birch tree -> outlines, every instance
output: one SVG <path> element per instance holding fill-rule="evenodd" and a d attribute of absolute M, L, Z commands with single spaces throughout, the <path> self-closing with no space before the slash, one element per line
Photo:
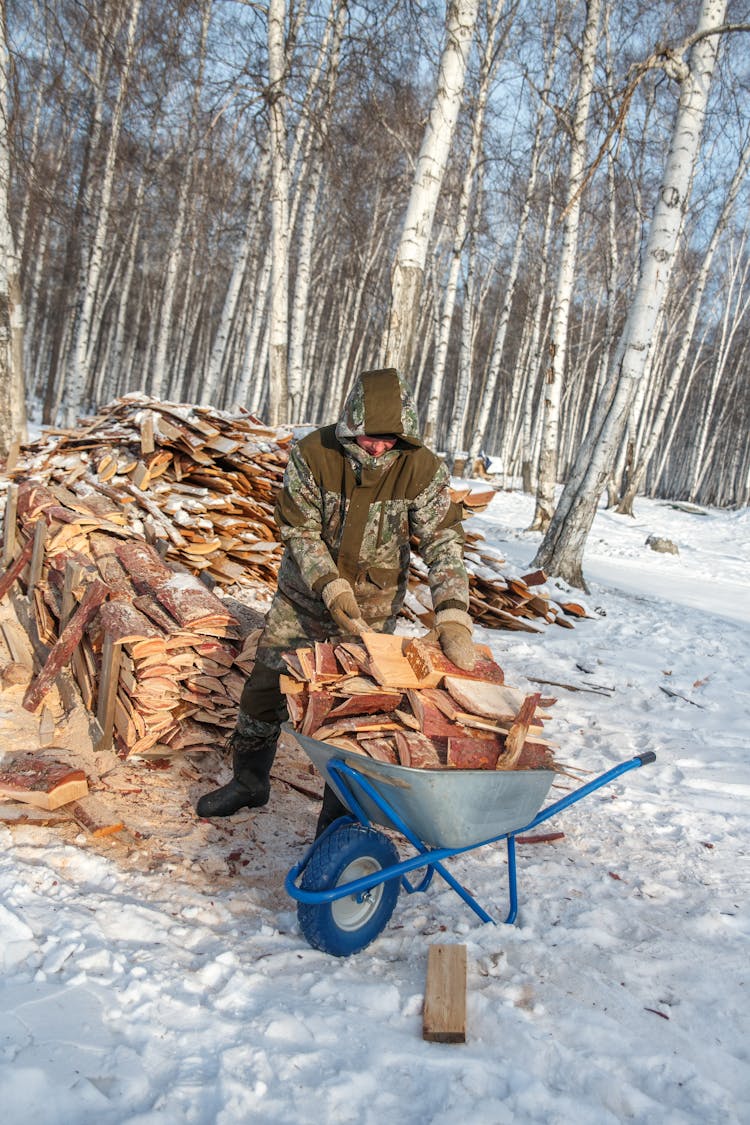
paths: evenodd
<path fill-rule="evenodd" d="M 575 112 L 572 124 L 566 201 L 564 212 L 562 246 L 554 301 L 549 363 L 544 384 L 544 401 L 535 511 L 531 526 L 534 530 L 545 530 L 552 516 L 557 475 L 561 398 L 566 364 L 570 307 L 575 284 L 581 198 L 586 170 L 586 146 L 590 104 L 594 82 L 600 11 L 600 0 L 588 0 L 587 5 Z"/>
<path fill-rule="evenodd" d="M 463 177 L 457 210 L 450 264 L 440 316 L 424 430 L 425 441 L 431 442 L 435 434 L 442 398 L 449 343 L 458 289 L 458 283 L 469 221 L 477 167 L 483 142 L 484 124 L 491 79 L 498 62 L 496 36 L 505 1 L 498 0 L 488 13 L 487 33 L 480 68 L 479 82 L 473 109 L 470 150 Z"/>
<path fill-rule="evenodd" d="M 96 218 L 89 254 L 84 254 L 80 281 L 79 308 L 68 371 L 65 404 L 66 424 L 72 425 L 83 404 L 94 344 L 93 322 L 96 303 L 102 279 L 107 234 L 111 217 L 115 164 L 130 73 L 134 58 L 136 29 L 142 0 L 132 0 L 127 26 L 124 59 L 119 75 L 118 89 L 110 126 L 96 212 Z M 100 50 L 101 69 L 99 79 L 103 88 L 105 67 L 105 28 L 101 28 Z M 96 113 L 101 114 L 102 89 L 98 89 L 95 94 L 99 107 Z M 101 131 L 101 116 L 97 125 Z M 117 21 L 114 30 L 120 30 Z"/>
<path fill-rule="evenodd" d="M 477 21 L 479 0 L 450 0 L 446 17 L 446 38 L 440 61 L 437 85 L 419 155 L 401 237 L 391 276 L 391 298 L 385 348 L 385 363 L 408 376 L 410 372 L 425 265 L 434 215 L 448 160 L 453 135 L 461 104 L 467 66 Z"/>
<path fill-rule="evenodd" d="M 666 384 L 659 397 L 659 403 L 649 434 L 630 475 L 626 489 L 621 498 L 617 509 L 618 513 L 632 515 L 634 499 L 642 484 L 652 458 L 663 432 L 669 412 L 679 386 L 683 396 L 687 397 L 688 385 L 682 384 L 690 348 L 694 340 L 695 329 L 716 250 L 723 234 L 726 230 L 739 192 L 750 164 L 750 139 L 742 149 L 734 175 L 702 261 L 691 290 L 691 299 L 686 322 L 681 326 L 680 341 L 676 356 L 670 361 L 670 369 Z M 706 424 L 710 415 L 709 410 L 704 416 Z"/>
<path fill-rule="evenodd" d="M 268 389 L 268 414 L 271 425 L 287 420 L 288 406 L 288 367 L 287 363 L 289 296 L 289 168 L 287 148 L 286 98 L 285 88 L 287 65 L 284 33 L 286 13 L 285 0 L 268 0 L 268 85 L 266 93 L 269 114 L 271 158 L 271 287 Z"/>
<path fill-rule="evenodd" d="M 324 58 L 329 55 L 327 75 L 320 106 L 310 103 L 309 113 L 314 116 L 314 126 L 310 125 L 311 168 L 306 198 L 302 209 L 296 275 L 292 305 L 288 381 L 291 418 L 299 418 L 304 400 L 304 381 L 303 374 L 305 333 L 311 277 L 316 215 L 324 176 L 324 153 L 329 130 L 339 69 L 342 41 L 349 5 L 342 0 L 332 0 L 316 70 L 322 71 Z"/>
<path fill-rule="evenodd" d="M 645 371 L 649 348 L 666 296 L 698 156 L 711 83 L 728 0 L 703 0 L 696 33 L 680 46 L 661 52 L 651 64 L 660 66 L 680 87 L 668 154 L 633 300 L 614 356 L 611 381 L 594 416 L 591 431 L 583 443 L 546 534 L 532 564 L 556 574 L 572 584 L 585 588 L 582 566 L 583 553 L 601 493 L 627 423 L 634 394 Z"/>
<path fill-rule="evenodd" d="M 0 458 L 6 458 L 12 442 L 26 438 L 25 392 L 22 367 L 23 353 L 23 324 L 18 262 L 10 219 L 10 151 L 8 121 L 8 60 L 5 1 L 0 0 L 0 396 L 8 408 L 0 410 Z"/>
<path fill-rule="evenodd" d="M 490 359 L 479 399 L 478 407 L 469 444 L 468 466 L 470 471 L 477 461 L 488 430 L 489 423 L 496 401 L 502 361 L 508 330 L 536 187 L 540 163 L 543 152 L 543 130 L 548 111 L 548 101 L 556 64 L 562 27 L 562 21 L 555 19 L 544 81 L 538 103 L 524 199 L 518 223 L 500 316 L 494 335 Z M 514 367 L 514 377 L 511 403 L 516 402 L 523 392 L 522 367 L 518 362 Z M 541 269 L 546 276 L 547 253 L 542 256 Z M 543 279 L 539 291 L 543 296 L 544 286 Z"/>
<path fill-rule="evenodd" d="M 171 230 L 163 281 L 155 350 L 151 366 L 150 388 L 152 394 L 157 398 L 170 387 L 171 368 L 167 358 L 172 344 L 172 334 L 178 288 L 177 281 L 179 268 L 184 252 L 189 209 L 197 152 L 200 104 L 205 69 L 207 40 L 212 11 L 213 0 L 203 0 L 196 75 L 194 80 L 186 142 L 187 159 L 181 171 L 175 215 Z"/>

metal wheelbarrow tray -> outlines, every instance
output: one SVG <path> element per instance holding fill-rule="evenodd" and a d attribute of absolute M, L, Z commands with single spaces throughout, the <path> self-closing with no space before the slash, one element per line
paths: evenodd
<path fill-rule="evenodd" d="M 509 910 L 506 923 L 514 923 L 517 913 L 515 835 L 528 831 L 624 773 L 656 760 L 652 751 L 621 763 L 542 809 L 556 772 L 548 770 L 491 771 L 487 770 L 423 770 L 388 764 L 302 735 L 286 723 L 283 728 L 295 739 L 353 815 L 338 819 L 319 837 L 286 876 L 285 889 L 298 903 L 298 918 L 303 933 L 312 946 L 341 957 L 359 951 L 372 941 L 388 923 L 401 887 L 408 893 L 426 890 L 436 870 L 483 922 L 495 921 L 443 865 L 444 859 L 506 838 L 508 854 Z M 371 824 L 397 830 L 412 844 L 418 854 L 402 861 L 391 840 Z M 417 886 L 411 884 L 406 875 L 422 867 L 427 870 Z"/>

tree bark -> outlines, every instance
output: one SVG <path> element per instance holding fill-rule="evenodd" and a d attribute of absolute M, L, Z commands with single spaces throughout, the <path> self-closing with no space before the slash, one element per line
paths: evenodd
<path fill-rule="evenodd" d="M 588 0 L 575 113 L 572 129 L 562 247 L 554 302 L 549 364 L 544 382 L 544 403 L 535 512 L 530 529 L 545 530 L 552 516 L 557 475 L 561 399 L 566 366 L 569 313 L 576 277 L 581 196 L 586 172 L 586 143 L 590 102 L 593 89 L 601 0 Z"/>
<path fill-rule="evenodd" d="M 467 65 L 478 13 L 478 0 L 451 0 L 446 14 L 446 42 L 442 53 L 436 89 L 419 156 L 401 238 L 391 277 L 391 299 L 385 349 L 385 362 L 409 379 L 427 251 L 439 193 L 443 182 L 455 126 L 461 103 Z"/>
<path fill-rule="evenodd" d="M 0 0 L 0 400 L 7 405 L 0 412 L 0 459 L 6 459 L 12 443 L 26 439 L 26 415 L 23 370 L 23 317 L 20 286 L 19 265 L 11 226 L 9 193 L 10 179 L 10 151 L 8 125 L 8 60 L 5 1 Z"/>
<path fill-rule="evenodd" d="M 135 33 L 141 6 L 141 0 L 135 0 L 131 6 L 127 28 L 125 56 L 119 72 L 119 85 L 109 133 L 96 213 L 96 220 L 89 253 L 82 260 L 81 289 L 78 306 L 79 310 L 68 365 L 65 401 L 65 420 L 67 425 L 73 425 L 83 406 L 86 387 L 94 344 L 93 320 L 102 274 L 107 236 L 111 215 L 115 164 L 129 79 L 135 51 Z M 96 92 L 96 98 L 102 98 L 102 90 Z"/>
<path fill-rule="evenodd" d="M 285 41 L 286 0 L 268 0 L 268 47 L 269 81 L 266 95 L 269 111 L 271 158 L 271 284 L 268 395 L 268 422 L 274 426 L 288 419 L 288 362 L 289 268 L 289 169 L 286 115 L 286 83 L 287 61 Z"/>

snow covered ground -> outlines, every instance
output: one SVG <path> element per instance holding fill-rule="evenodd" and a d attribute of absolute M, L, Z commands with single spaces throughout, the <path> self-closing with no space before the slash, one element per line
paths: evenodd
<path fill-rule="evenodd" d="M 207 781 L 193 762 L 176 773 L 177 813 L 164 804 L 161 829 L 132 849 L 53 828 L 0 826 L 0 1097 L 4 1122 L 43 1125 L 233 1125 L 237 1123 L 508 1123 L 738 1123 L 750 1120 L 748 845 L 750 674 L 750 512 L 695 514 L 641 500 L 635 520 L 599 512 L 585 562 L 591 619 L 536 635 L 483 632 L 511 684 L 534 689 L 527 675 L 609 692 L 542 689 L 558 696 L 549 733 L 561 746 L 558 757 L 595 774 L 647 750 L 658 759 L 592 795 L 548 823 L 565 837 L 555 843 L 519 846 L 520 915 L 516 926 L 483 925 L 438 878 L 424 895 L 401 896 L 388 928 L 367 951 L 345 960 L 315 952 L 303 940 L 282 879 L 312 834 L 316 804 L 279 784 L 267 809 L 237 816 L 231 825 L 195 824 L 190 808 Z M 435 942 L 463 942 L 468 948 L 468 1040 L 460 1046 L 422 1042 L 421 1013 L 428 945 Z M 507 560 L 506 573 L 525 573 L 535 550 L 529 498 L 504 491 L 474 525 Z M 503 918 L 507 902 L 505 846 L 493 845 L 450 861 L 453 872 L 496 917 Z M 133 815 L 139 783 L 158 802 L 162 774 L 130 766 Z M 649 533 L 672 538 L 680 555 L 657 554 L 644 545 Z"/>

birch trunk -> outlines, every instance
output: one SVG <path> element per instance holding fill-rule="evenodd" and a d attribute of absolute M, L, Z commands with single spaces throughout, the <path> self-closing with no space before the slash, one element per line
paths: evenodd
<path fill-rule="evenodd" d="M 458 454 L 464 455 L 464 432 L 470 392 L 473 343 L 476 332 L 476 274 L 477 238 L 476 232 L 481 215 L 482 183 L 482 174 L 480 169 L 477 185 L 476 225 L 470 242 L 461 314 L 461 332 L 457 378 L 451 419 L 446 442 L 449 459 L 455 459 Z M 471 475 L 471 464 L 466 461 L 462 476 Z"/>
<path fill-rule="evenodd" d="M 169 385 L 171 368 L 168 355 L 172 342 L 172 334 L 178 283 L 178 275 L 186 241 L 185 236 L 191 190 L 193 186 L 198 130 L 198 118 L 205 66 L 207 37 L 211 18 L 213 0 L 203 0 L 197 74 L 194 87 L 186 140 L 187 161 L 181 175 L 174 222 L 171 231 L 162 287 L 161 303 L 158 315 L 158 327 L 154 355 L 150 370 L 150 391 L 153 397 L 160 398 Z"/>
<path fill-rule="evenodd" d="M 436 89 L 419 155 L 403 229 L 391 277 L 391 299 L 385 349 L 385 363 L 409 378 L 427 252 L 438 198 L 444 177 L 464 86 L 466 70 L 478 13 L 478 0 L 451 0 L 446 14 L 446 40 L 441 58 Z"/>
<path fill-rule="evenodd" d="M 311 92 L 308 99 L 310 116 L 315 118 L 314 139 L 311 156 L 312 170 L 303 207 L 292 309 L 288 378 L 290 405 L 290 417 L 294 420 L 302 420 L 302 407 L 305 399 L 304 372 L 304 349 L 311 277 L 316 217 L 324 175 L 324 156 L 334 104 L 334 98 L 338 80 L 342 41 L 349 12 L 345 0 L 332 0 Z M 318 73 L 322 71 L 326 54 L 329 58 L 321 107 L 314 106 L 312 95 L 318 83 Z"/>
<path fill-rule="evenodd" d="M 284 32 L 286 13 L 285 0 L 268 0 L 268 50 L 269 82 L 266 96 L 269 110 L 271 157 L 271 283 L 268 394 L 268 422 L 275 426 L 288 419 L 288 368 L 287 364 L 289 289 L 289 169 L 286 115 L 286 79 L 287 61 Z"/>
<path fill-rule="evenodd" d="M 266 150 L 262 155 L 246 217 L 243 235 L 234 258 L 232 269 L 207 369 L 205 385 L 207 401 L 213 401 L 225 370 L 228 351 L 230 347 L 231 331 L 238 309 L 242 287 L 245 280 L 250 258 L 250 252 L 258 231 L 263 198 L 268 186 L 269 157 Z"/>
<path fill-rule="evenodd" d="M 718 439 L 734 395 L 730 392 L 724 394 L 719 417 L 715 417 L 719 388 L 725 380 L 730 351 L 733 341 L 741 330 L 750 305 L 750 296 L 747 291 L 747 282 L 750 263 L 744 251 L 746 247 L 746 236 L 743 235 L 741 251 L 732 267 L 729 292 L 725 294 L 725 304 L 721 324 L 721 337 L 718 347 L 714 344 L 712 360 L 713 369 L 706 401 L 702 408 L 699 434 L 691 462 L 691 480 L 689 499 L 694 500 L 698 494 L 717 445 Z"/>
<path fill-rule="evenodd" d="M 496 407 L 499 380 L 508 327 L 516 289 L 533 201 L 536 190 L 540 162 L 543 151 L 543 129 L 548 110 L 549 93 L 553 80 L 563 23 L 557 21 L 554 27 L 544 81 L 537 110 L 532 148 L 523 204 L 518 224 L 500 317 L 494 333 L 492 349 L 469 444 L 469 467 L 474 465 L 485 442 L 490 419 Z M 515 403 L 521 395 L 521 365 L 515 364 L 511 402 Z M 547 254 L 542 256 L 541 267 L 546 276 Z M 544 292 L 544 282 L 539 291 Z"/>
<path fill-rule="evenodd" d="M 585 588 L 582 566 L 585 543 L 595 515 L 599 499 L 629 417 L 631 403 L 639 380 L 643 377 L 651 339 L 667 293 L 694 169 L 699 153 L 706 107 L 719 44 L 718 35 L 705 33 L 722 26 L 727 0 L 703 0 L 698 28 L 703 37 L 696 40 L 685 63 L 679 51 L 671 52 L 665 64 L 680 84 L 680 93 L 666 165 L 651 225 L 636 290 L 615 356 L 613 367 L 614 393 L 595 416 L 591 432 L 582 446 L 549 528 L 532 564 L 556 574 L 574 585 Z"/>
<path fill-rule="evenodd" d="M 100 286 L 108 231 L 110 222 L 116 159 L 130 74 L 135 52 L 135 35 L 142 0 L 133 0 L 127 27 L 124 57 L 119 72 L 119 85 L 109 130 L 109 135 L 99 194 L 96 223 L 87 264 L 83 277 L 83 290 L 79 303 L 79 314 L 77 319 L 67 373 L 65 419 L 67 425 L 73 425 L 83 406 L 90 363 L 95 343 L 93 328 L 95 308 Z"/>
<path fill-rule="evenodd" d="M 16 254 L 10 219 L 10 150 L 8 128 L 8 60 L 5 1 L 0 0 L 0 400 L 8 405 L 0 411 L 0 459 L 6 459 L 12 442 L 26 440 L 26 417 L 23 369 L 23 324 L 18 259 Z"/>
<path fill-rule="evenodd" d="M 740 311 L 740 298 L 737 294 L 738 288 L 741 295 L 745 287 L 750 264 L 746 256 L 746 236 L 743 236 L 739 251 L 734 254 L 734 261 L 730 263 L 729 282 L 723 292 L 723 311 L 720 322 L 721 328 L 718 344 L 714 343 L 714 359 L 708 394 L 703 407 L 691 459 L 691 482 L 689 500 L 694 500 L 700 487 L 706 467 L 705 455 L 710 431 L 714 432 L 716 424 L 714 413 L 719 387 L 725 372 L 730 344 L 740 325 L 750 299 L 745 297 Z"/>
<path fill-rule="evenodd" d="M 528 493 L 532 492 L 534 466 L 538 464 L 538 429 L 535 425 L 535 404 L 541 401 L 541 388 L 537 390 L 542 371 L 545 343 L 548 337 L 549 323 L 543 326 L 547 268 L 550 252 L 554 211 L 554 198 L 550 190 L 542 244 L 541 263 L 537 298 L 534 309 L 528 353 L 529 361 L 521 366 L 525 372 L 521 435 L 521 473 L 523 490 Z"/>
<path fill-rule="evenodd" d="M 588 0 L 575 113 L 572 127 L 570 160 L 561 255 L 557 280 L 550 346 L 551 357 L 544 384 L 544 402 L 535 512 L 530 529 L 544 530 L 549 524 L 552 515 L 557 474 L 561 399 L 566 363 L 569 313 L 575 283 L 581 197 L 586 171 L 586 145 L 589 111 L 594 79 L 601 0 Z"/>
<path fill-rule="evenodd" d="M 483 142 L 484 123 L 491 78 L 498 62 L 498 53 L 495 39 L 505 0 L 499 0 L 490 14 L 486 42 L 481 64 L 479 85 L 474 109 L 470 149 L 459 197 L 450 263 L 439 320 L 438 334 L 424 428 L 424 439 L 429 444 L 433 442 L 442 400 L 446 363 L 457 294 L 459 276 L 468 226 L 477 166 Z"/>

